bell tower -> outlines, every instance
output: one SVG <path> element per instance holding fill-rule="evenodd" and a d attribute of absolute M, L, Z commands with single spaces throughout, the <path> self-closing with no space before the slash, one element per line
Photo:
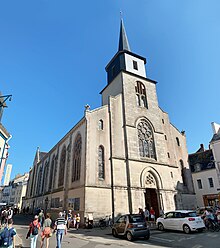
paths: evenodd
<path fill-rule="evenodd" d="M 130 73 L 136 75 L 146 78 L 146 73 L 145 69 L 146 59 L 132 52 L 131 51 L 123 23 L 123 20 L 121 20 L 120 29 L 119 41 L 118 50 L 114 57 L 112 59 L 105 68 L 107 73 L 107 80 L 109 85 L 114 79 L 121 71 L 125 71 Z"/>

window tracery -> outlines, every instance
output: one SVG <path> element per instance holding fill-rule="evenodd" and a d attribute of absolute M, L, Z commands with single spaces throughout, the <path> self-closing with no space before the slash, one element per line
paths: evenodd
<path fill-rule="evenodd" d="M 138 106 L 148 108 L 147 102 L 146 91 L 144 84 L 139 81 L 137 81 L 137 83 L 135 87 L 136 95 L 136 101 Z"/>
<path fill-rule="evenodd" d="M 65 170 L 66 154 L 66 146 L 64 146 L 61 153 L 60 162 L 59 172 L 58 187 L 59 187 L 63 186 L 64 182 L 64 174 Z"/>
<path fill-rule="evenodd" d="M 155 146 L 153 136 L 153 132 L 151 126 L 144 120 L 142 120 L 138 125 L 137 127 L 138 131 L 139 149 L 140 156 L 143 157 L 147 157 L 151 158 L 156 159 Z"/>
<path fill-rule="evenodd" d="M 99 146 L 98 153 L 98 173 L 99 179 L 104 179 L 105 175 L 105 171 L 103 170 L 105 170 L 104 157 L 104 148 L 103 146 Z"/>
<path fill-rule="evenodd" d="M 73 154 L 73 165 L 72 178 L 72 182 L 76 181 L 80 179 L 81 162 L 81 157 L 82 141 L 81 136 L 79 133 L 76 138 L 74 143 Z"/>

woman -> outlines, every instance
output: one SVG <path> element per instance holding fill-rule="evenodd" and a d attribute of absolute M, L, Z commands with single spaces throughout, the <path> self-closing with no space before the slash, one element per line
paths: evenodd
<path fill-rule="evenodd" d="M 38 222 L 38 217 L 36 214 L 34 217 L 34 221 L 31 222 L 29 226 L 29 228 L 26 238 L 26 240 L 29 236 L 31 240 L 31 248 L 36 248 L 37 239 L 38 237 L 38 233 L 40 229 L 40 226 L 41 228 L 39 221 Z"/>
<path fill-rule="evenodd" d="M 44 220 L 43 227 L 41 235 L 42 239 L 41 244 L 41 248 L 43 247 L 44 241 L 46 238 L 46 248 L 49 248 L 49 240 L 52 235 L 51 227 L 52 223 L 52 220 L 50 219 L 50 215 L 48 212 L 46 215 L 46 219 Z"/>
<path fill-rule="evenodd" d="M 74 214 L 73 219 L 73 227 L 76 228 L 76 216 L 77 218 L 76 214 Z"/>
<path fill-rule="evenodd" d="M 70 226 L 70 225 L 72 221 L 72 210 L 69 210 L 67 216 L 67 227 L 69 230 Z"/>
<path fill-rule="evenodd" d="M 80 214 L 78 213 L 76 217 L 76 229 L 78 230 L 80 223 Z"/>

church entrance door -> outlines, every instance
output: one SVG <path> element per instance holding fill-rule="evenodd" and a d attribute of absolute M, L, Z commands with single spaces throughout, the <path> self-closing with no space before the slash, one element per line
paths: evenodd
<path fill-rule="evenodd" d="M 150 206 L 151 208 L 152 206 L 155 211 L 156 218 L 159 217 L 159 207 L 157 191 L 155 188 L 146 188 L 145 195 L 145 205 L 149 211 L 150 210 Z"/>

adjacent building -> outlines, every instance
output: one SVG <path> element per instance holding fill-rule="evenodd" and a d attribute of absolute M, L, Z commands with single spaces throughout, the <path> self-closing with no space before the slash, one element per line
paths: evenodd
<path fill-rule="evenodd" d="M 123 213 L 137 213 L 139 207 L 154 207 L 157 217 L 160 210 L 189 209 L 196 206 L 192 180 L 189 168 L 185 131 L 180 132 L 170 121 L 168 114 L 159 107 L 157 97 L 156 86 L 157 82 L 147 77 L 145 66 L 146 62 L 145 58 L 131 51 L 125 31 L 123 22 L 121 22 L 118 50 L 106 67 L 107 77 L 107 84 L 101 92 L 102 104 L 99 108 L 91 110 L 89 105 L 85 105 L 85 113 L 81 120 L 47 153 L 37 150 L 30 174 L 25 201 L 25 206 L 33 209 L 39 207 L 52 211 L 58 211 L 62 209 L 72 209 L 83 217 L 91 213 L 96 217 L 110 215 L 114 217 Z"/>

